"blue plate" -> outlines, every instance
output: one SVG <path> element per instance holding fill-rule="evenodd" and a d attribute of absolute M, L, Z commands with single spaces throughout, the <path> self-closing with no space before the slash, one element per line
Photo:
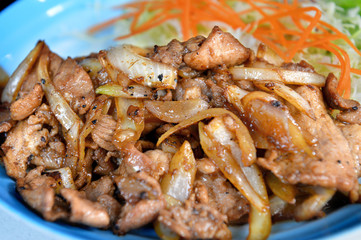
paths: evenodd
<path fill-rule="evenodd" d="M 45 40 L 51 49 L 63 57 L 84 55 L 104 49 L 116 44 L 113 40 L 114 34 L 108 29 L 95 37 L 90 37 L 85 34 L 86 29 L 90 26 L 118 15 L 120 11 L 115 11 L 112 7 L 128 1 L 118 0 L 108 0 L 104 1 L 96 0 L 26 0 L 15 2 L 0 13 L 1 36 L 0 41 L 0 66 L 5 69 L 7 73 L 12 73 L 18 65 L 35 45 L 39 39 Z M 27 221 L 35 231 L 40 231 L 45 238 L 56 235 L 61 238 L 74 239 L 119 239 L 118 236 L 113 235 L 111 231 L 105 231 L 87 227 L 74 226 L 59 222 L 54 223 L 45 221 L 25 205 L 15 190 L 15 182 L 7 177 L 4 168 L 0 166 L 0 216 L 16 216 L 23 221 Z M 279 223 L 274 225 L 269 239 L 313 239 L 317 238 L 342 239 L 350 237 L 361 236 L 361 205 L 355 204 L 340 209 L 319 220 L 298 223 L 294 222 Z M 149 239 L 156 238 L 154 231 L 150 228 L 142 228 L 127 235 L 122 239 Z M 247 226 L 232 228 L 235 239 L 244 239 L 247 235 Z M 0 226 L 0 231 L 4 226 Z"/>

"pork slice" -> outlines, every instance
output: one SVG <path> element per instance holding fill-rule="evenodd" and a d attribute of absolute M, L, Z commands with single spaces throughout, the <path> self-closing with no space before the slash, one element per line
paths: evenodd
<path fill-rule="evenodd" d="M 41 105 L 43 96 L 44 96 L 44 93 L 40 84 L 36 84 L 30 93 L 25 96 L 19 99 L 12 103 L 10 107 L 11 117 L 14 120 L 22 120 L 26 118 L 36 111 L 36 109 Z"/>
<path fill-rule="evenodd" d="M 112 142 L 114 133 L 116 128 L 116 121 L 110 115 L 106 115 L 102 114 L 98 119 L 91 134 L 94 141 L 96 143 L 101 147 L 109 151 L 114 151 L 117 149 L 116 148 Z"/>
<path fill-rule="evenodd" d="M 183 60 L 183 56 L 184 46 L 178 40 L 174 39 L 165 46 L 159 46 L 155 45 L 154 48 L 153 53 L 149 55 L 149 58 L 155 61 L 160 62 L 171 65 L 176 68 L 178 68 L 181 64 Z"/>
<path fill-rule="evenodd" d="M 132 173 L 139 171 L 143 171 L 145 172 L 157 180 L 168 170 L 169 163 L 170 159 L 170 155 L 167 153 L 165 153 L 161 150 L 149 150 L 146 154 L 141 152 L 132 144 L 128 144 L 125 148 L 122 149 L 122 153 L 124 154 L 123 159 L 119 168 L 118 171 L 123 172 L 123 174 Z"/>
<path fill-rule="evenodd" d="M 258 163 L 265 168 L 269 169 L 278 177 L 293 184 L 300 183 L 336 188 L 342 191 L 352 191 L 357 185 L 357 164 L 352 155 L 351 150 L 346 139 L 339 128 L 335 124 L 327 112 L 324 103 L 321 91 L 317 88 L 312 86 L 302 86 L 296 89 L 296 90 L 302 97 L 308 101 L 314 112 L 316 120 L 312 119 L 289 106 L 293 117 L 301 128 L 303 135 L 308 143 L 312 144 L 311 148 L 314 153 L 314 157 L 301 152 L 277 152 L 266 158 L 259 158 Z"/>
<path fill-rule="evenodd" d="M 160 211 L 166 207 L 166 203 L 161 190 L 160 185 L 156 180 L 144 172 L 137 172 L 124 177 L 125 176 L 119 176 L 114 178 L 121 196 L 126 202 L 121 211 L 120 216 L 115 225 L 113 231 L 117 234 L 122 235 L 129 231 L 143 226 L 153 221 L 157 218 Z"/>
<path fill-rule="evenodd" d="M 100 176 L 108 175 L 115 170 L 116 166 L 112 160 L 110 159 L 113 157 L 120 157 L 120 156 L 119 152 L 108 152 L 101 148 L 99 148 L 94 151 L 92 158 L 97 164 L 98 165 L 94 167 L 93 172 L 95 174 L 102 175 Z"/>
<path fill-rule="evenodd" d="M 114 224 L 115 222 L 118 218 L 121 211 L 121 204 L 113 197 L 107 194 L 103 194 L 105 195 L 101 195 L 97 198 L 97 202 L 98 202 L 103 206 L 101 207 L 105 208 L 108 213 L 110 217 L 111 224 Z"/>
<path fill-rule="evenodd" d="M 40 77 L 39 79 L 37 68 L 36 70 L 36 66 L 25 78 L 23 83 L 19 92 L 19 97 L 21 98 L 30 93 L 33 89 L 36 84 L 40 84 Z M 49 52 L 49 74 L 51 78 L 52 79 L 63 61 L 63 59 L 55 53 L 51 52 Z"/>
<path fill-rule="evenodd" d="M 110 222 L 110 218 L 108 213 L 104 207 L 98 202 L 93 202 L 85 198 L 85 193 L 73 189 L 69 189 L 63 188 L 65 189 L 61 189 L 61 194 L 70 204 L 71 209 L 71 213 L 69 219 L 71 222 L 84 224 L 90 226 L 101 228 L 105 228 L 109 226 Z"/>
<path fill-rule="evenodd" d="M 178 234 L 181 238 L 188 239 L 231 239 L 232 235 L 226 224 L 227 222 L 227 217 L 219 212 L 214 208 L 207 204 L 201 203 L 196 203 L 193 196 L 192 198 L 186 201 L 184 206 L 174 206 L 169 209 L 165 209 L 161 210 L 159 215 L 158 220 L 159 221 L 174 232 Z"/>
<path fill-rule="evenodd" d="M 103 176 L 98 180 L 92 182 L 83 189 L 85 191 L 87 199 L 88 199 L 92 201 L 97 201 L 98 198 L 102 195 L 106 194 L 112 196 L 114 193 L 115 187 L 111 178 L 112 177 L 107 176 Z"/>
<path fill-rule="evenodd" d="M 357 101 L 350 99 L 345 99 L 339 95 L 337 90 L 338 80 L 334 75 L 335 74 L 331 73 L 327 76 L 325 86 L 323 90 L 324 97 L 330 107 L 341 110 L 350 110 L 355 109 L 357 110 L 360 106 L 360 105 Z"/>
<path fill-rule="evenodd" d="M 93 86 L 92 81 L 89 76 L 84 69 L 80 66 L 71 58 L 67 58 L 61 65 L 58 70 L 54 77 L 53 82 L 58 91 L 62 93 L 62 94 L 73 110 L 77 113 L 82 114 L 86 113 L 95 99 L 95 92 Z"/>
<path fill-rule="evenodd" d="M 358 173 L 358 177 L 360 177 L 360 170 L 361 150 L 361 126 L 357 124 L 353 124 L 351 125 L 344 125 L 340 127 L 342 131 L 342 132 L 347 140 L 351 149 L 351 152 L 356 163 L 356 165 Z"/>
<path fill-rule="evenodd" d="M 27 119 L 19 122 L 17 124 L 9 133 L 3 145 L 1 146 L 5 154 L 4 161 L 7 174 L 11 177 L 17 179 L 25 176 L 28 164 L 33 160 L 35 156 L 39 156 L 42 150 L 49 147 L 49 142 L 55 137 L 59 130 L 59 124 L 47 105 L 43 104 L 38 108 L 36 112 Z"/>
<path fill-rule="evenodd" d="M 242 217 L 249 213 L 249 204 L 245 197 L 228 182 L 226 178 L 218 172 L 211 174 L 198 174 L 196 183 L 194 184 L 199 187 L 205 186 L 208 195 L 208 199 L 207 204 L 216 209 L 221 213 L 227 216 L 229 223 L 239 223 L 243 221 Z"/>
<path fill-rule="evenodd" d="M 10 131 L 2 147 L 5 154 L 4 161 L 6 171 L 8 176 L 12 177 L 16 179 L 20 178 L 25 176 L 29 160 L 31 161 L 34 155 L 38 155 L 41 149 L 46 146 L 46 142 L 41 140 L 48 138 L 49 133 L 47 129 L 42 129 L 42 124 L 30 124 L 26 121 L 21 121 Z"/>
<path fill-rule="evenodd" d="M 184 78 L 180 80 L 175 91 L 175 96 L 176 100 L 183 100 L 200 98 L 206 101 L 209 101 L 208 97 L 211 97 L 211 93 L 206 83 L 206 82 L 205 78 L 200 77 L 198 78 Z"/>
<path fill-rule="evenodd" d="M 338 120 L 344 123 L 355 124 L 361 124 L 361 107 L 356 107 L 355 110 L 351 109 L 344 111 L 340 113 L 336 116 L 337 120 Z"/>
<path fill-rule="evenodd" d="M 220 28 L 216 26 L 212 31 L 204 42 L 200 45 L 199 49 L 191 52 L 184 55 L 184 62 L 192 68 L 200 71 L 214 68 L 219 65 L 224 64 L 227 66 L 232 66 L 242 64 L 246 60 L 247 60 L 250 54 L 250 50 L 242 45 L 238 40 L 229 33 L 223 32 Z"/>
<path fill-rule="evenodd" d="M 57 204 L 62 201 L 56 197 L 54 188 L 57 186 L 56 181 L 51 177 L 45 175 L 41 175 L 45 167 L 39 167 L 32 170 L 23 178 L 18 179 L 17 184 L 17 189 L 20 194 L 24 200 L 30 207 L 34 209 L 41 214 L 46 220 L 50 221 L 54 221 L 58 219 L 65 219 L 68 215 L 66 209 L 63 204 Z"/>
<path fill-rule="evenodd" d="M 48 141 L 48 146 L 40 151 L 39 155 L 34 155 L 32 158 L 31 163 L 37 166 L 43 166 L 47 169 L 58 169 L 62 167 L 63 167 L 64 159 L 65 159 L 66 151 L 65 144 L 62 142 L 57 138 L 53 138 L 49 143 Z"/>

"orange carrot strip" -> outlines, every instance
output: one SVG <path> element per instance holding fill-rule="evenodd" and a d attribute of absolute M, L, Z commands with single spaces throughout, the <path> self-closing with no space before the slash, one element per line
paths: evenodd
<path fill-rule="evenodd" d="M 358 75 L 361 75 L 361 71 L 360 69 L 350 68 L 350 72 Z M 340 65 L 327 63 L 320 63 L 322 64 L 333 67 L 338 68 L 340 69 L 341 67 Z"/>
<path fill-rule="evenodd" d="M 350 75 L 350 60 L 347 54 L 345 55 L 341 55 L 347 53 L 337 46 L 337 45 L 330 43 L 326 44 L 323 44 L 319 46 L 319 47 L 327 50 L 331 52 L 337 57 L 340 62 L 341 66 L 341 70 L 339 82 L 337 88 L 339 94 L 346 98 L 349 98 L 351 90 L 351 85 L 350 78 L 349 73 Z"/>
<path fill-rule="evenodd" d="M 315 8 L 316 13 L 313 19 L 308 26 L 304 31 L 303 34 L 291 51 L 289 52 L 289 56 L 288 60 L 291 61 L 297 52 L 302 49 L 304 44 L 314 28 L 316 26 L 320 19 L 322 14 L 321 11 L 316 8 L 316 10 Z"/>

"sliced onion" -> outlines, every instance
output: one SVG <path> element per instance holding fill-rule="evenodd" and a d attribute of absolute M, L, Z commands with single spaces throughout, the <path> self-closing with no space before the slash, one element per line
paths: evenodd
<path fill-rule="evenodd" d="M 257 51 L 257 58 L 263 59 L 264 60 L 271 64 L 275 65 L 276 66 L 281 66 L 284 61 L 283 60 L 279 55 L 270 48 L 267 46 L 261 43 L 258 48 Z"/>
<path fill-rule="evenodd" d="M 144 52 L 144 50 L 140 48 L 130 45 L 122 45 L 110 49 L 108 52 L 107 57 L 109 61 L 113 66 L 127 75 L 131 79 L 139 83 L 153 88 L 170 89 L 175 89 L 177 82 L 177 69 L 171 66 L 166 64 L 153 61 L 151 59 L 141 56 L 138 52 Z"/>
<path fill-rule="evenodd" d="M 240 119 L 233 113 L 225 109 L 221 108 L 209 108 L 211 109 L 204 110 L 200 112 L 192 117 L 181 122 L 167 131 L 159 138 L 157 142 L 157 147 L 161 143 L 167 138 L 174 133 L 184 128 L 194 124 L 204 119 L 225 115 L 230 115 L 236 122 L 240 128 L 243 128 L 243 132 L 249 131 L 248 130 Z M 252 139 L 249 136 L 250 140 Z"/>
<path fill-rule="evenodd" d="M 118 97 L 114 99 L 117 111 L 117 127 L 113 137 L 113 144 L 120 149 L 127 143 L 130 142 L 135 143 L 139 138 L 144 128 L 144 105 L 142 100 L 136 99 L 130 99 Z M 128 113 L 130 107 L 133 107 L 137 109 L 137 116 L 129 116 L 129 111 Z"/>
<path fill-rule="evenodd" d="M 178 152 L 173 156 L 171 160 L 169 165 L 169 169 L 166 175 L 162 177 L 161 186 L 162 192 L 182 202 L 188 199 L 193 189 L 193 185 L 197 169 L 196 167 L 196 163 L 190 143 L 188 141 L 184 141 Z"/>
<path fill-rule="evenodd" d="M 67 144 L 67 151 L 66 166 L 70 167 L 74 176 L 76 175 L 76 171 L 78 159 L 79 149 L 79 139 L 80 129 L 82 128 L 83 124 L 82 120 L 78 116 L 71 108 L 68 104 L 64 98 L 55 88 L 50 79 L 49 74 L 47 68 L 49 60 L 48 55 L 49 51 L 48 48 L 46 52 L 45 50 L 40 57 L 37 71 L 46 97 L 51 109 L 55 116 L 62 126 Z"/>
<path fill-rule="evenodd" d="M 48 62 L 48 54 L 42 54 L 39 61 L 38 73 L 46 97 L 52 111 L 57 119 L 65 129 L 71 133 L 76 131 L 75 129 L 79 130 L 83 124 L 81 120 L 75 112 L 74 112 L 61 94 L 61 93 L 56 90 L 49 76 L 47 68 Z M 77 139 L 78 135 L 71 136 L 75 139 Z"/>
<path fill-rule="evenodd" d="M 199 131 L 200 141 L 202 148 L 208 157 L 217 165 L 224 175 L 247 199 L 254 207 L 261 212 L 265 212 L 268 211 L 268 205 L 266 201 L 255 191 L 248 181 L 242 169 L 233 157 L 229 150 L 228 150 L 223 146 L 216 140 L 216 136 L 212 128 L 215 127 L 209 125 L 205 126 L 201 121 L 199 124 Z"/>
<path fill-rule="evenodd" d="M 0 88 L 4 88 L 6 85 L 9 79 L 9 76 L 8 75 L 2 67 L 0 65 Z"/>
<path fill-rule="evenodd" d="M 115 97 L 132 98 L 144 98 L 148 99 L 152 97 L 153 93 L 151 89 L 142 85 L 129 85 L 125 90 L 123 86 L 116 84 L 111 83 L 111 84 L 102 85 L 96 89 L 96 93 L 98 94 L 102 94 Z"/>
<path fill-rule="evenodd" d="M 267 239 L 271 231 L 272 224 L 270 208 L 267 208 L 266 211 L 259 211 L 255 206 L 251 205 L 249 217 L 249 234 L 247 239 Z M 242 169 L 253 188 L 269 206 L 269 204 L 267 189 L 264 182 L 262 173 L 257 166 L 253 164 L 249 167 L 243 167 Z"/>
<path fill-rule="evenodd" d="M 227 87 L 225 91 L 225 95 L 228 102 L 232 104 L 233 106 L 237 108 L 238 112 L 239 110 L 241 114 L 242 113 L 244 112 L 243 106 L 242 108 L 241 100 L 244 96 L 248 94 L 249 92 L 244 90 L 241 88 L 235 85 L 231 85 Z"/>
<path fill-rule="evenodd" d="M 254 85 L 259 88 L 265 91 L 270 91 L 275 93 L 279 96 L 283 98 L 291 104 L 296 108 L 307 115 L 311 118 L 315 120 L 315 116 L 313 110 L 308 102 L 299 94 L 291 88 L 282 83 L 274 81 L 254 81 Z"/>
<path fill-rule="evenodd" d="M 270 197 L 269 204 L 270 202 L 270 207 L 271 215 L 273 216 L 277 214 L 281 214 L 283 212 L 287 205 L 287 202 L 278 197 L 279 196 L 273 195 L 274 196 Z"/>
<path fill-rule="evenodd" d="M 40 53 L 44 46 L 45 45 L 43 41 L 39 41 L 35 47 L 30 52 L 17 68 L 12 75 L 11 75 L 7 84 L 3 90 L 1 98 L 2 103 L 3 102 L 7 102 L 9 103 L 15 100 L 18 93 L 25 78 L 29 73 L 40 55 Z"/>
<path fill-rule="evenodd" d="M 252 68 L 235 66 L 229 70 L 233 76 L 233 79 L 238 80 L 270 80 L 279 81 L 283 82 L 287 84 L 306 85 L 311 84 L 320 87 L 324 87 L 326 78 L 322 75 L 316 73 L 310 72 L 298 71 L 282 69 L 276 68 L 278 69 L 260 68 Z"/>
<path fill-rule="evenodd" d="M 267 184 L 273 193 L 280 198 L 285 201 L 293 205 L 296 201 L 295 197 L 296 195 L 296 187 L 293 185 L 281 182 L 282 181 L 273 174 L 274 173 L 268 172 L 265 179 L 266 179 Z"/>
<path fill-rule="evenodd" d="M 86 166 L 85 161 L 85 149 L 86 139 L 96 125 L 92 123 L 97 120 L 101 115 L 102 114 L 107 114 L 108 111 L 111 105 L 111 99 L 110 99 L 104 95 L 101 96 L 96 98 L 91 107 L 87 115 L 87 118 L 83 128 L 82 128 L 80 133 L 79 136 L 79 152 L 78 169 L 80 170 Z"/>
<path fill-rule="evenodd" d="M 193 99 L 191 100 L 169 101 L 145 101 L 144 104 L 148 111 L 158 118 L 166 122 L 177 123 L 185 120 L 195 115 L 201 111 L 209 108 L 209 104 L 205 101 L 200 99 Z"/>
<path fill-rule="evenodd" d="M 48 170 L 44 173 L 47 175 L 49 175 L 56 179 L 57 185 L 57 186 L 55 190 L 57 194 L 59 194 L 61 189 L 65 188 L 76 189 L 73 178 L 71 170 L 69 167 L 64 167 L 66 168 L 62 168 L 54 170 Z"/>
<path fill-rule="evenodd" d="M 295 212 L 295 219 L 298 221 L 303 221 L 308 220 L 320 214 L 323 215 L 321 211 L 322 209 L 333 196 L 335 194 L 336 190 L 317 186 L 318 187 L 313 187 L 314 189 L 314 194 L 313 194 L 299 205 L 296 207 Z"/>
<path fill-rule="evenodd" d="M 245 113 L 245 118 L 250 126 L 251 126 L 261 134 L 267 137 L 271 143 L 275 145 L 279 149 L 287 151 L 293 151 L 302 150 L 312 156 L 312 152 L 296 123 L 290 114 L 287 107 L 280 102 L 277 98 L 267 93 L 259 91 L 255 91 L 248 94 L 240 100 Z"/>

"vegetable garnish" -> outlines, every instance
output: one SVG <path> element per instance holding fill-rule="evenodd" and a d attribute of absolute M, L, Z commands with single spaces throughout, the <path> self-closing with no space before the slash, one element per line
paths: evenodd
<path fill-rule="evenodd" d="M 117 17 L 92 27 L 88 31 L 90 34 L 101 30 L 113 24 L 119 20 L 126 19 L 133 19 L 130 28 L 130 33 L 116 38 L 116 40 L 120 40 L 145 32 L 170 20 L 178 20 L 180 26 L 182 38 L 187 39 L 192 36 L 200 34 L 200 27 L 206 22 L 221 22 L 235 30 L 241 29 L 253 35 L 253 37 L 264 43 L 274 50 L 285 62 L 291 62 L 297 53 L 302 53 L 304 49 L 312 47 L 326 50 L 336 56 L 340 64 L 334 66 L 341 69 L 338 87 L 338 92 L 346 98 L 350 98 L 351 87 L 350 72 L 360 75 L 360 70 L 350 68 L 350 59 L 347 52 L 334 43 L 338 40 L 346 42 L 360 57 L 361 53 L 350 39 L 343 33 L 331 25 L 321 20 L 322 11 L 317 8 L 310 6 L 303 6 L 296 0 L 290 3 L 286 0 L 281 2 L 266 0 L 173 0 L 145 0 L 121 5 L 117 7 L 126 10 L 127 12 Z M 235 11 L 237 4 L 242 4 L 248 6 L 241 11 Z M 251 19 L 247 16 L 252 13 L 256 13 L 259 17 Z M 150 16 L 145 22 L 143 17 L 146 14 Z M 325 65 L 330 65 L 330 63 L 325 63 Z"/>

